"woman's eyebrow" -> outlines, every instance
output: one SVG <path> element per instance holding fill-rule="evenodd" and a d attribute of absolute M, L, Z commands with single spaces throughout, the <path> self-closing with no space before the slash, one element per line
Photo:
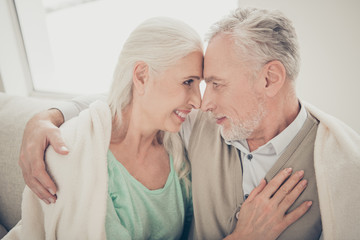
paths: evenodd
<path fill-rule="evenodd" d="M 184 77 L 184 79 L 194 79 L 199 80 L 202 78 L 198 76 L 191 75 L 191 76 Z"/>

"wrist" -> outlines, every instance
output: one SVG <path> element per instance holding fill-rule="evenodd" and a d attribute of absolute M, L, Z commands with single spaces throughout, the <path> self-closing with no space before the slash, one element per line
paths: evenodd
<path fill-rule="evenodd" d="M 38 113 L 27 123 L 30 124 L 38 122 L 44 122 L 51 123 L 57 127 L 61 126 L 64 122 L 64 118 L 63 115 L 60 110 L 54 108 Z"/>

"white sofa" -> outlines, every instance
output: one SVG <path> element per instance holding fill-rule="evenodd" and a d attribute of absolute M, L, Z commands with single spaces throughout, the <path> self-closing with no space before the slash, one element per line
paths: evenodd
<path fill-rule="evenodd" d="M 46 99 L 39 99 L 27 97 L 12 96 L 4 93 L 0 93 L 0 239 L 21 219 L 21 198 L 24 187 L 25 186 L 20 167 L 18 165 L 19 155 L 23 132 L 26 122 L 36 113 L 54 106 L 57 101 L 50 101 Z"/>

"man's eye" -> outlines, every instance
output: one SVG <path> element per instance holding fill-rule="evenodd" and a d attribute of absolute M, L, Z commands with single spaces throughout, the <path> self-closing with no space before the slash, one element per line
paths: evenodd
<path fill-rule="evenodd" d="M 183 82 L 184 85 L 190 86 L 193 82 L 194 80 L 193 79 L 189 79 L 189 80 Z"/>
<path fill-rule="evenodd" d="M 219 86 L 218 83 L 214 82 L 212 82 L 214 88 L 218 87 Z"/>

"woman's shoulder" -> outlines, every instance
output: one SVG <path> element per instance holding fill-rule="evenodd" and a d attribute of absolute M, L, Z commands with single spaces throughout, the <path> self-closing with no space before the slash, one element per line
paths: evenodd
<path fill-rule="evenodd" d="M 96 132 L 107 132 L 111 131 L 112 120 L 109 106 L 104 102 L 99 100 L 91 104 L 88 109 L 82 110 L 78 116 L 67 121 L 60 127 L 61 132 L 64 139 L 66 143 L 72 144 L 80 137 L 84 138 L 88 135 L 90 135 Z"/>
<path fill-rule="evenodd" d="M 76 161 L 70 159 L 76 156 L 83 156 L 85 151 L 95 151 L 107 149 L 111 134 L 111 115 L 110 110 L 107 104 L 98 100 L 97 102 L 91 104 L 89 108 L 83 111 L 76 117 L 64 123 L 60 128 L 62 137 L 70 152 L 66 155 L 62 155 L 55 152 L 54 148 L 50 145 L 46 152 L 46 161 L 50 168 L 60 167 L 58 165 L 64 166 L 68 164 L 75 164 Z"/>
<path fill-rule="evenodd" d="M 68 155 L 63 155 L 56 153 L 53 147 L 49 146 L 45 156 L 48 170 L 53 179 L 55 179 L 58 188 L 67 189 L 71 189 L 74 184 L 78 183 L 79 179 L 86 179 L 87 183 L 92 181 L 95 179 L 89 179 L 88 176 L 106 176 L 106 153 L 109 146 L 111 131 L 111 117 L 110 110 L 106 110 L 108 107 L 101 102 L 100 105 L 90 106 L 89 109 L 85 110 L 77 117 L 65 123 L 61 128 L 62 135 L 64 139 L 65 143 L 69 150 Z"/>

